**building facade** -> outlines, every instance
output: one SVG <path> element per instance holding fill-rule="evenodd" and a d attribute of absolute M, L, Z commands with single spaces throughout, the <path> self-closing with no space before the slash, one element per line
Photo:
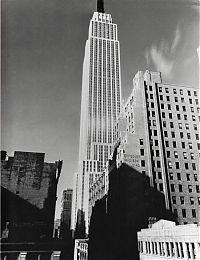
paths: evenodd
<path fill-rule="evenodd" d="M 173 222 L 164 220 L 161 220 L 154 224 L 153 224 L 151 228 L 147 229 L 142 229 L 138 234 L 138 244 L 140 255 L 140 260 L 161 259 L 200 259 L 200 246 L 199 239 L 200 227 L 195 224 L 181 225 L 177 225 Z"/>
<path fill-rule="evenodd" d="M 120 49 L 116 24 L 112 22 L 112 18 L 110 14 L 106 14 L 104 11 L 103 1 L 99 0 L 97 2 L 97 12 L 94 13 L 89 26 L 88 40 L 86 41 L 84 62 L 83 63 L 82 87 L 81 110 L 80 133 L 79 153 L 78 174 L 78 201 L 75 215 L 74 218 L 76 218 L 78 208 L 82 210 L 88 223 L 88 210 L 89 188 L 89 182 L 93 181 L 101 172 L 105 166 L 110 154 L 111 154 L 114 137 L 114 124 L 120 111 L 121 99 L 121 85 L 120 62 Z M 75 223 L 76 219 L 72 222 Z"/>
<path fill-rule="evenodd" d="M 151 182 L 151 186 L 164 194 L 165 198 L 166 207 L 177 215 L 179 224 L 199 223 L 199 214 L 200 196 L 198 171 L 199 167 L 199 151 L 200 147 L 199 140 L 199 110 L 198 89 L 191 88 L 187 87 L 163 84 L 160 73 L 146 71 L 145 73 L 141 72 L 137 73 L 133 80 L 133 90 L 124 106 L 121 116 L 115 126 L 116 134 L 116 143 L 120 143 L 118 150 L 118 162 L 126 160 L 132 155 L 132 163 L 140 172 L 149 176 Z M 126 144 L 131 143 L 134 148 L 131 152 Z M 133 136 L 127 136 L 127 132 L 131 133 Z"/>
<path fill-rule="evenodd" d="M 1 162 L 1 247 L 1 259 L 35 259 L 39 257 L 46 259 L 55 259 L 53 238 L 54 224 L 55 208 L 57 196 L 57 185 L 61 173 L 62 161 L 57 161 L 53 163 L 48 163 L 44 161 L 45 155 L 44 153 L 14 151 L 14 156 L 7 159 L 3 155 Z"/>

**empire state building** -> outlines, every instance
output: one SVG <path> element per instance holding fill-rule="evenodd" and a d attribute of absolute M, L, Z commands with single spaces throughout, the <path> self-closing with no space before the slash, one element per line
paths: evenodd
<path fill-rule="evenodd" d="M 120 49 L 117 30 L 117 24 L 113 23 L 111 15 L 104 12 L 104 5 L 102 0 L 97 0 L 97 12 L 94 12 L 92 19 L 90 20 L 88 37 L 85 48 L 85 55 L 83 64 L 82 85 L 81 111 L 80 132 L 79 154 L 77 195 L 76 193 L 75 211 L 77 214 L 77 208 L 82 210 L 87 215 L 89 187 L 89 182 L 99 173 L 101 173 L 106 164 L 108 158 L 112 151 L 114 132 L 114 123 L 120 111 L 121 101 L 121 82 L 120 59 Z"/>

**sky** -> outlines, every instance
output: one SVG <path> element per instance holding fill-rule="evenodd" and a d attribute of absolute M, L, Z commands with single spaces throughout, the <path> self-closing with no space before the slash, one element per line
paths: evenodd
<path fill-rule="evenodd" d="M 45 161 L 52 162 L 60 159 L 64 161 L 58 188 L 58 195 L 56 217 L 60 216 L 61 197 L 63 189 L 73 188 L 73 175 L 77 171 L 80 118 L 82 69 L 85 45 L 88 35 L 89 22 L 96 8 L 96 0 L 2 0 L 2 67 L 1 92 L 2 96 L 1 109 L 1 146 L 11 157 L 15 151 L 25 151 L 42 152 L 46 154 Z M 121 55 L 122 99 L 126 100 L 132 89 L 132 79 L 138 70 L 144 70 L 161 71 L 164 83 L 198 87 L 199 83 L 199 64 L 197 52 L 199 45 L 199 1 L 193 0 L 105 0 L 105 12 L 112 15 L 113 22 L 117 24 Z"/>

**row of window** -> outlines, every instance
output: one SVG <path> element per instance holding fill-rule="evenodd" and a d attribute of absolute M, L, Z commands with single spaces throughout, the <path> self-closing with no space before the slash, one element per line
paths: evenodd
<path fill-rule="evenodd" d="M 185 197 L 184 196 L 180 196 L 179 198 L 175 196 L 172 196 L 172 202 L 173 204 L 177 204 L 177 200 L 179 200 L 181 205 L 184 205 L 185 203 Z M 190 204 L 193 205 L 195 204 L 195 198 L 194 197 L 190 197 L 189 200 Z M 197 199 L 199 206 L 200 204 L 200 197 L 198 197 L 198 201 Z"/>
<path fill-rule="evenodd" d="M 185 170 L 188 170 L 189 169 L 189 165 L 193 166 L 192 167 L 192 170 L 197 170 L 196 164 L 194 163 L 189 164 L 187 161 L 186 163 L 182 163 L 181 166 L 185 165 L 184 166 Z M 170 161 L 168 161 L 168 168 L 170 169 L 174 168 L 172 162 Z M 180 163 L 179 162 L 175 162 L 175 169 L 180 169 Z"/>
<path fill-rule="evenodd" d="M 195 90 L 191 91 L 193 90 L 187 90 L 187 91 L 186 93 L 186 89 L 185 92 L 183 89 L 179 89 L 179 91 L 180 95 L 184 95 L 182 94 L 187 93 L 187 95 L 189 96 L 194 95 L 196 98 L 197 94 L 197 91 Z M 175 89 L 173 89 L 173 94 L 178 94 L 178 89 L 173 88 Z M 162 92 L 164 89 L 163 87 L 159 87 L 159 92 Z M 165 90 L 165 93 L 169 93 L 169 88 L 166 87 Z M 152 90 L 152 86 L 149 86 L 149 90 Z"/>
<path fill-rule="evenodd" d="M 189 211 L 190 213 L 190 209 L 185 210 L 187 209 L 181 209 L 181 215 L 183 216 L 180 216 L 180 212 L 179 214 L 179 218 L 180 217 L 186 218 L 190 216 Z M 191 214 L 192 218 L 196 218 L 197 216 L 196 210 L 195 209 L 191 209 Z M 177 216 L 178 212 L 177 209 L 174 209 L 174 212 Z"/>
<path fill-rule="evenodd" d="M 187 181 L 198 181 L 198 175 L 196 174 L 192 174 L 193 176 L 191 179 L 191 174 L 187 173 L 185 174 L 187 175 L 183 175 L 182 173 L 182 176 L 185 176 Z M 182 180 L 181 176 L 181 174 L 180 173 L 176 173 L 177 180 L 181 181 Z M 169 176 L 170 180 L 174 180 L 174 174 L 171 172 L 169 172 Z M 160 179 L 162 178 L 157 177 Z"/>
<path fill-rule="evenodd" d="M 139 240 L 138 245 L 139 252 L 152 255 L 157 255 L 169 257 L 176 257 L 183 259 L 197 259 L 197 254 L 195 246 L 193 242 L 189 243 L 175 242 L 163 242 L 145 241 L 140 241 Z M 185 245 L 186 251 L 184 251 L 183 246 L 184 243 Z"/>
<path fill-rule="evenodd" d="M 190 193 L 195 192 L 199 193 L 200 192 L 199 187 L 199 185 L 191 186 L 193 185 L 187 185 L 187 191 Z M 175 189 L 175 184 L 170 184 L 171 192 L 183 192 L 183 185 L 179 184 L 178 187 L 178 189 Z M 195 186 L 195 190 L 194 188 Z"/>

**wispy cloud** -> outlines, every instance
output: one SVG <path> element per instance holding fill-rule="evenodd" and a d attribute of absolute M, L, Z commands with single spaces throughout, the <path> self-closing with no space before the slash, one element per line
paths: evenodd
<path fill-rule="evenodd" d="M 145 52 L 145 56 L 148 67 L 149 66 L 151 62 L 152 62 L 156 70 L 161 71 L 161 72 L 165 78 L 170 79 L 173 77 L 173 69 L 175 61 L 174 54 L 175 54 L 180 43 L 181 35 L 179 27 L 177 26 L 172 39 L 170 42 L 164 39 L 162 39 L 159 47 L 155 45 L 153 45 Z"/>

